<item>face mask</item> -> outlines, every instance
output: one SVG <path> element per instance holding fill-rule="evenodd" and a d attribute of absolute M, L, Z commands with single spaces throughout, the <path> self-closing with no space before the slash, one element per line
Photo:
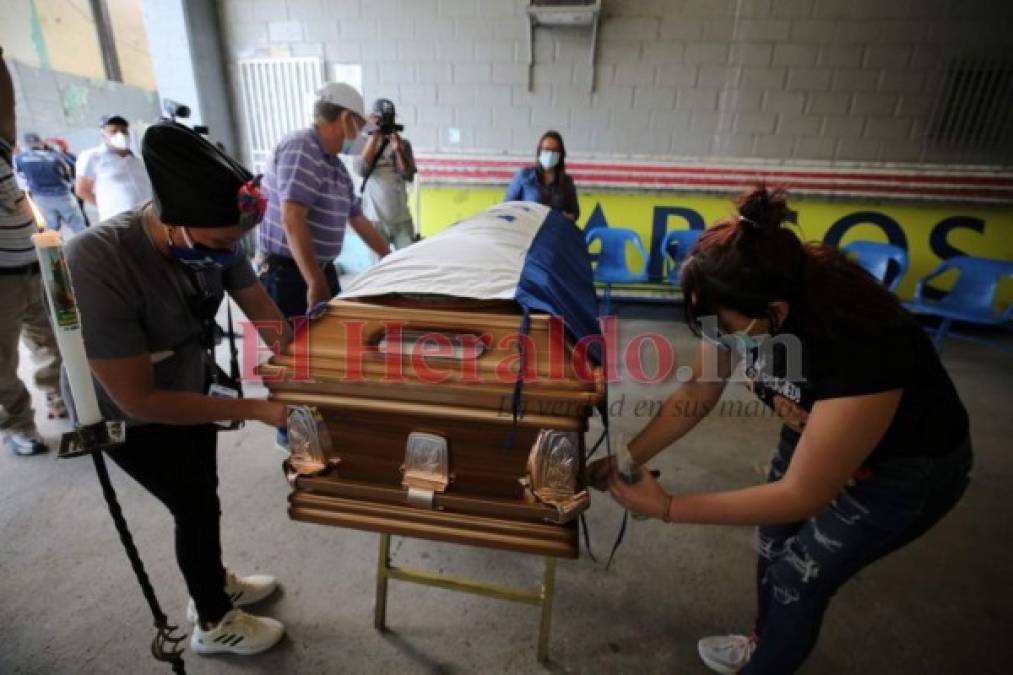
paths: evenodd
<path fill-rule="evenodd" d="M 366 136 L 361 134 L 350 139 L 346 137 L 342 146 L 341 154 L 350 155 L 357 155 L 361 154 L 368 140 Z"/>
<path fill-rule="evenodd" d="M 117 132 L 108 139 L 108 144 L 113 148 L 119 150 L 127 150 L 129 147 L 129 138 L 124 132 Z"/>
<path fill-rule="evenodd" d="M 222 270 L 234 264 L 238 256 L 234 249 L 230 250 L 217 249 L 194 243 L 188 234 L 186 228 L 180 228 L 187 247 L 177 246 L 172 241 L 171 232 L 169 238 L 169 252 L 173 258 L 195 271 Z"/>
<path fill-rule="evenodd" d="M 750 334 L 749 332 L 757 322 L 755 318 L 742 330 L 725 335 L 727 340 L 733 340 L 737 347 L 741 353 L 749 352 L 758 348 L 761 343 L 756 336 Z"/>
<path fill-rule="evenodd" d="M 543 169 L 547 170 L 555 167 L 558 163 L 562 153 L 554 151 L 544 150 L 539 153 L 538 160 Z"/>
<path fill-rule="evenodd" d="M 739 353 L 744 355 L 758 348 L 761 341 L 749 332 L 757 322 L 755 318 L 742 330 L 731 332 L 724 332 L 714 325 L 702 330 L 701 337 L 708 342 L 723 350 L 728 350 L 734 347 Z"/>

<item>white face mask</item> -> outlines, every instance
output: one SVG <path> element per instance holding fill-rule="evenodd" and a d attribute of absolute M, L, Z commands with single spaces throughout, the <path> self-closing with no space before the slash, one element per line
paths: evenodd
<path fill-rule="evenodd" d="M 543 169 L 547 170 L 555 167 L 558 163 L 562 153 L 554 151 L 544 150 L 539 153 L 538 160 Z"/>
<path fill-rule="evenodd" d="M 111 147 L 118 150 L 125 150 L 129 149 L 129 137 L 124 132 L 117 132 L 106 140 Z"/>

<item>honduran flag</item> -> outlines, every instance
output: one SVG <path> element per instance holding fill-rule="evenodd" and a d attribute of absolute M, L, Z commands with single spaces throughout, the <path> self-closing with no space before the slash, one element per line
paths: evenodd
<path fill-rule="evenodd" d="M 526 333 L 530 312 L 541 312 L 560 317 L 573 340 L 600 334 L 597 302 L 590 259 L 582 230 L 556 210 L 532 202 L 509 202 L 499 204 L 451 226 L 437 234 L 391 254 L 369 269 L 355 277 L 339 297 L 349 299 L 394 294 L 419 295 L 439 295 L 482 300 L 515 300 L 523 311 L 520 333 Z M 588 354 L 596 363 L 601 364 L 600 340 L 590 342 Z"/>

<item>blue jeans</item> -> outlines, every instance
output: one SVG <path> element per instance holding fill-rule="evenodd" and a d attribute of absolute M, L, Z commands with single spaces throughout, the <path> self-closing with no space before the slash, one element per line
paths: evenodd
<path fill-rule="evenodd" d="M 81 232 L 86 226 L 85 219 L 80 206 L 71 193 L 67 191 L 65 195 L 49 196 L 33 194 L 32 199 L 45 219 L 47 228 L 57 231 L 65 224 L 69 227 L 74 234 Z"/>
<path fill-rule="evenodd" d="M 306 298 L 308 287 L 294 260 L 269 255 L 261 267 L 259 278 L 267 293 L 275 302 L 285 317 L 301 317 L 307 313 Z M 337 273 L 333 263 L 328 263 L 322 268 L 333 298 L 340 290 Z"/>
<path fill-rule="evenodd" d="M 783 675 L 796 672 L 815 646 L 827 606 L 838 589 L 864 567 L 915 540 L 942 518 L 960 499 L 968 484 L 973 457 L 969 439 L 944 457 L 894 457 L 872 462 L 862 476 L 851 480 L 825 510 L 807 522 L 758 527 L 756 542 L 758 557 L 757 575 L 758 615 L 755 627 L 757 648 L 742 673 L 748 675 L 772 674 Z M 795 447 L 782 442 L 772 461 L 768 481 L 778 480 L 786 471 Z"/>

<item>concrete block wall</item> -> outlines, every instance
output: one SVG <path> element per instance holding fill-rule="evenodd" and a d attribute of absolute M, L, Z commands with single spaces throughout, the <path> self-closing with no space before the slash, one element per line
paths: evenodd
<path fill-rule="evenodd" d="M 538 136 L 549 127 L 562 132 L 570 153 L 594 157 L 709 158 L 882 162 L 947 162 L 1003 164 L 1013 163 L 1013 141 L 985 148 L 940 147 L 925 139 L 948 59 L 960 57 L 1000 57 L 1008 52 L 1007 30 L 1013 15 L 1013 1 L 997 0 L 605 0 L 592 92 L 588 31 L 537 28 L 534 45 L 533 89 L 527 89 L 527 0 L 219 0 L 227 60 L 233 73 L 238 58 L 270 55 L 319 55 L 328 63 L 361 63 L 366 100 L 381 96 L 393 99 L 416 147 L 425 151 L 532 154 Z"/>
<path fill-rule="evenodd" d="M 25 132 L 35 132 L 43 136 L 59 136 L 67 139 L 73 152 L 77 153 L 100 142 L 99 121 L 101 116 L 107 114 L 120 114 L 137 127 L 153 122 L 159 115 L 158 97 L 155 92 L 119 83 L 92 79 L 27 65 L 15 60 L 7 60 L 15 89 L 15 110 L 18 138 Z M 135 145 L 139 143 L 140 133 L 132 134 Z"/>

